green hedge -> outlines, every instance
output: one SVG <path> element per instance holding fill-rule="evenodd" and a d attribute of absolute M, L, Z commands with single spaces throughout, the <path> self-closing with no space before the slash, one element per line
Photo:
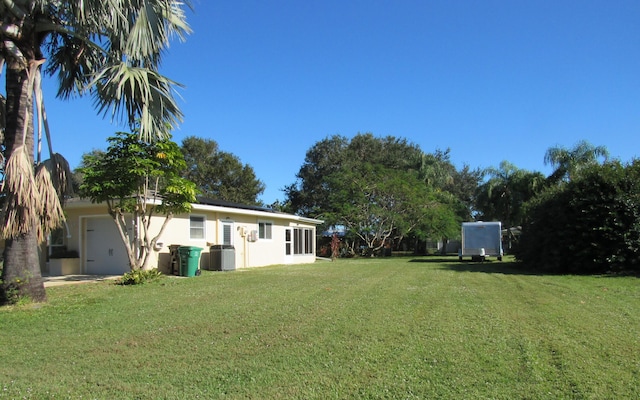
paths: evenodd
<path fill-rule="evenodd" d="M 544 192 L 529 204 L 517 257 L 529 267 L 546 272 L 588 274 L 618 272 L 640 272 L 640 162 L 635 160 L 626 165 L 617 161 L 585 168 L 576 179 Z"/>

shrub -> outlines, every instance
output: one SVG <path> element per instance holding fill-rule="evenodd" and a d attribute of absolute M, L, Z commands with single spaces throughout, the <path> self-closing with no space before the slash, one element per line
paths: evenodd
<path fill-rule="evenodd" d="M 125 273 L 118 283 L 122 285 L 138 285 L 157 280 L 162 277 L 162 273 L 156 268 L 149 270 L 135 270 Z"/>
<path fill-rule="evenodd" d="M 527 219 L 524 225 L 517 257 L 530 267 L 548 272 L 563 273 L 600 273 L 638 271 L 640 266 L 640 162 L 635 161 L 628 165 L 623 165 L 618 161 L 590 167 L 582 172 L 575 180 L 549 190 L 532 201 L 527 210 Z"/>
<path fill-rule="evenodd" d="M 0 279 L 0 285 L 4 286 L 4 290 L 2 296 L 0 296 L 0 305 L 20 305 L 27 304 L 31 302 L 31 298 L 25 293 L 24 287 L 29 284 L 29 278 L 22 278 L 16 277 L 6 282 Z M 0 268 L 0 273 L 2 272 Z"/>

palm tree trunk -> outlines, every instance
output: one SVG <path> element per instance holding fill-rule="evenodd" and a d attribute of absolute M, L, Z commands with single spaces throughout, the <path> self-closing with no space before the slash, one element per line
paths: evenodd
<path fill-rule="evenodd" d="M 31 226 L 28 232 L 5 240 L 4 259 L 0 288 L 0 303 L 12 302 L 22 297 L 27 297 L 36 302 L 46 301 L 46 294 L 41 274 L 38 250 L 38 243 L 36 226 Z M 30 164 L 33 165 L 34 138 L 33 133 L 33 119 L 28 117 L 28 110 L 32 110 L 32 102 L 28 92 L 28 81 L 27 70 L 24 68 L 7 65 L 6 72 L 6 90 L 7 94 L 6 105 L 5 152 L 5 159 L 9 159 L 15 150 L 24 145 L 29 151 Z M 8 221 L 12 223 L 25 223 L 25 221 Z M 23 135 L 25 124 L 27 124 L 26 136 Z"/>
<path fill-rule="evenodd" d="M 4 266 L 2 276 L 2 285 L 0 291 L 0 302 L 5 303 L 12 303 L 21 298 L 28 298 L 36 302 L 42 302 L 46 301 L 46 293 L 41 275 L 36 234 L 35 229 L 30 232 L 13 239 L 9 239 L 5 241 L 4 262 Z"/>

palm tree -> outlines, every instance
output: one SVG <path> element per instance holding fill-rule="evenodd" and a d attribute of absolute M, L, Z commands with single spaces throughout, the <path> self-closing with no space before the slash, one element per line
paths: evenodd
<path fill-rule="evenodd" d="M 580 140 L 571 150 L 560 146 L 553 147 L 548 149 L 545 155 L 544 162 L 555 168 L 554 172 L 550 175 L 549 180 L 554 183 L 573 179 L 575 176 L 583 167 L 596 164 L 600 158 L 604 158 L 605 162 L 609 157 L 609 152 L 605 146 L 595 146 L 585 140 Z"/>
<path fill-rule="evenodd" d="M 454 179 L 455 168 L 450 160 L 450 149 L 442 150 L 438 149 L 432 154 L 422 153 L 421 156 L 419 175 L 428 187 L 435 189 L 442 190 L 453 183 Z"/>
<path fill-rule="evenodd" d="M 185 1 L 152 0 L 4 0 L 0 2 L 1 27 L 0 32 L 0 72 L 6 70 L 6 97 L 0 99 L 5 164 L 2 188 L 2 237 L 5 241 L 4 264 L 0 289 L 0 302 L 12 301 L 11 297 L 27 296 L 36 301 L 44 301 L 46 297 L 40 273 L 38 258 L 38 244 L 50 229 L 60 224 L 63 218 L 60 201 L 66 180 L 64 159 L 52 150 L 51 139 L 45 117 L 41 81 L 42 72 L 50 76 L 57 75 L 59 86 L 57 95 L 64 99 L 86 95 L 92 96 L 97 111 L 137 129 L 144 140 L 165 136 L 182 118 L 173 96 L 175 83 L 157 72 L 165 49 L 173 36 L 182 39 L 190 32 L 184 13 Z M 44 129 L 49 146 L 50 161 L 40 162 L 40 154 L 34 154 L 34 117 Z"/>
<path fill-rule="evenodd" d="M 518 168 L 513 164 L 507 161 L 501 161 L 499 168 L 488 168 L 486 172 L 490 178 L 478 188 L 477 201 L 477 207 L 481 213 L 482 217 L 488 220 L 498 220 L 502 222 L 504 230 L 522 224 L 523 212 L 523 205 L 534 196 L 542 190 L 544 183 L 544 176 L 539 172 L 533 172 Z"/>

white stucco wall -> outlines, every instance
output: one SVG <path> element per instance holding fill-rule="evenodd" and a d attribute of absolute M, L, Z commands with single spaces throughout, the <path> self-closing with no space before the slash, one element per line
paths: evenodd
<path fill-rule="evenodd" d="M 190 222 L 189 215 L 177 215 L 170 222 L 159 240 L 164 244 L 159 253 L 169 253 L 169 246 L 176 244 L 187 246 L 195 246 L 203 248 L 200 266 L 205 269 L 209 268 L 208 252 L 210 246 L 223 244 L 222 224 L 232 224 L 232 242 L 235 252 L 235 263 L 236 269 L 291 263 L 309 263 L 315 261 L 315 254 L 285 256 L 285 229 L 291 227 L 313 229 L 315 239 L 315 224 L 303 223 L 281 216 L 244 214 L 227 211 L 196 209 L 190 214 L 205 217 L 205 240 L 190 239 Z M 251 240 L 252 231 L 258 231 L 259 222 L 272 223 L 272 239 Z M 153 225 L 159 229 L 160 221 L 156 220 Z"/>
<path fill-rule="evenodd" d="M 293 215 L 254 210 L 238 209 L 218 206 L 194 205 L 191 214 L 176 215 L 169 222 L 158 241 L 162 245 L 157 253 L 153 254 L 149 264 L 152 268 L 157 266 L 161 271 L 168 272 L 170 268 L 169 245 L 194 246 L 202 248 L 200 266 L 205 269 L 209 269 L 209 248 L 213 245 L 223 244 L 223 224 L 231 224 L 232 243 L 235 251 L 235 269 L 292 263 L 310 263 L 315 261 L 315 227 L 320 221 L 298 217 Z M 78 201 L 67 204 L 66 211 L 69 236 L 65 240 L 68 249 L 79 251 L 81 270 L 85 271 L 86 219 L 97 216 L 108 216 L 105 204 L 94 204 L 84 201 Z M 313 233 L 313 254 L 286 256 L 285 251 L 285 229 L 310 228 Z M 205 217 L 205 228 L 204 239 L 191 239 L 190 234 L 190 215 Z M 259 222 L 272 223 L 272 238 L 252 240 L 252 231 L 258 231 Z M 164 216 L 155 216 L 149 229 L 153 233 L 158 232 L 164 220 Z"/>

